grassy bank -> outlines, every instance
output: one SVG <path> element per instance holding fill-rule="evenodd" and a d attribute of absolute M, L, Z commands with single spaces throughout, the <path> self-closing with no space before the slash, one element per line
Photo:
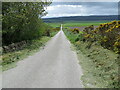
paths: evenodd
<path fill-rule="evenodd" d="M 49 39 L 50 41 L 51 37 L 52 37 L 58 32 L 52 32 L 50 37 L 44 36 L 41 38 L 30 41 L 28 41 L 25 47 L 21 50 L 17 50 L 13 52 L 6 53 L 2 53 L 4 54 L 0 57 L 3 58 L 1 60 L 1 64 L 3 69 L 4 70 L 2 71 L 7 70 L 16 66 L 17 64 L 16 63 L 20 60 L 24 60 L 22 59 L 26 58 L 31 55 L 35 53 L 41 49 L 42 49 L 42 46 L 43 48 L 45 44 Z"/>
<path fill-rule="evenodd" d="M 78 55 L 80 65 L 81 65 L 83 70 L 83 74 L 84 74 L 81 79 L 82 79 L 83 83 L 86 88 L 116 88 L 120 87 L 119 85 L 118 74 L 118 69 L 120 64 L 119 61 L 120 57 L 119 54 L 114 53 L 114 52 L 104 48 L 103 47 L 98 44 L 100 43 L 95 42 L 91 44 L 92 43 L 88 42 L 78 41 L 77 38 L 78 37 L 82 39 L 82 35 L 81 37 L 80 34 L 75 34 L 69 31 L 65 30 L 64 31 L 67 37 L 75 47 L 75 49 Z"/>

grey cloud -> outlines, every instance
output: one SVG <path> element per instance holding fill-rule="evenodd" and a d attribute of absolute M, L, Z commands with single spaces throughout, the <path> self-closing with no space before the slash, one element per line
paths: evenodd
<path fill-rule="evenodd" d="M 50 9 L 46 11 L 48 11 L 48 15 L 45 17 L 57 17 L 57 13 L 58 14 L 59 14 L 58 16 L 61 17 L 59 16 L 64 16 L 64 15 L 68 16 L 73 15 L 80 15 L 78 16 L 83 15 L 117 15 L 118 13 L 118 3 L 116 2 L 76 2 L 78 3 L 74 2 L 58 2 L 60 3 L 55 2 L 55 3 L 53 2 L 51 6 L 47 8 L 54 8 L 50 10 Z M 81 5 L 83 7 L 80 7 Z M 79 7 L 77 7 L 78 5 Z"/>

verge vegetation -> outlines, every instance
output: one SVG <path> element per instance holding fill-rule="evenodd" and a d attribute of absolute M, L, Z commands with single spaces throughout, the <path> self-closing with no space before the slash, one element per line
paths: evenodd
<path fill-rule="evenodd" d="M 16 62 L 23 59 L 24 58 L 39 50 L 41 46 L 42 48 L 48 40 L 52 37 L 59 31 L 58 27 L 57 29 L 52 27 L 46 23 L 43 22 L 41 18 L 43 16 L 47 14 L 46 10 L 45 12 L 45 7 L 49 6 L 52 3 L 47 1 L 45 2 L 3 2 L 2 5 L 2 42 L 2 46 L 0 49 L 2 52 L 0 56 L 1 60 L 0 61 L 0 65 L 4 66 L 3 67 L 3 70 L 6 70 L 15 66 L 16 66 Z"/>
<path fill-rule="evenodd" d="M 52 36 L 50 37 L 46 36 L 44 36 L 38 39 L 32 40 L 27 41 L 27 43 L 25 43 L 24 47 L 23 47 L 20 49 L 12 51 L 5 53 L 2 54 L 2 59 L 1 64 L 3 67 L 3 71 L 7 70 L 16 66 L 17 66 L 17 62 L 20 60 L 24 60 L 22 59 L 26 58 L 31 55 L 44 48 L 46 42 L 51 39 L 51 38 L 53 36 L 58 32 L 51 33 L 52 35 Z"/>
<path fill-rule="evenodd" d="M 111 22 L 102 24 L 95 29 L 93 25 L 87 27 L 83 30 L 73 29 L 64 29 L 64 31 L 67 37 L 74 45 L 77 52 L 80 64 L 82 66 L 84 75 L 81 78 L 85 87 L 90 88 L 120 88 L 119 78 L 120 56 L 120 21 L 113 21 Z"/>

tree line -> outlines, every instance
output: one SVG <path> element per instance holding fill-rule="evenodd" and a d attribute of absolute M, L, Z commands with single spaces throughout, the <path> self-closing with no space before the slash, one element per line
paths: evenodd
<path fill-rule="evenodd" d="M 51 2 L 47 2 L 47 1 L 45 2 L 3 2 L 2 5 L 2 43 L 3 45 L 7 45 L 13 43 L 22 41 L 27 40 L 32 40 L 40 37 L 46 34 L 49 27 L 49 26 L 42 21 L 41 17 L 47 14 L 47 11 L 46 13 L 45 8 L 51 4 Z"/>

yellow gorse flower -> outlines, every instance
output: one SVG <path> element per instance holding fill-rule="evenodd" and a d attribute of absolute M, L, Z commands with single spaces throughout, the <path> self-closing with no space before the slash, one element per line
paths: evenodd
<path fill-rule="evenodd" d="M 90 34 L 88 34 L 84 36 L 87 38 L 90 37 Z"/>
<path fill-rule="evenodd" d="M 120 42 L 116 42 L 115 41 L 114 46 L 120 46 Z"/>

